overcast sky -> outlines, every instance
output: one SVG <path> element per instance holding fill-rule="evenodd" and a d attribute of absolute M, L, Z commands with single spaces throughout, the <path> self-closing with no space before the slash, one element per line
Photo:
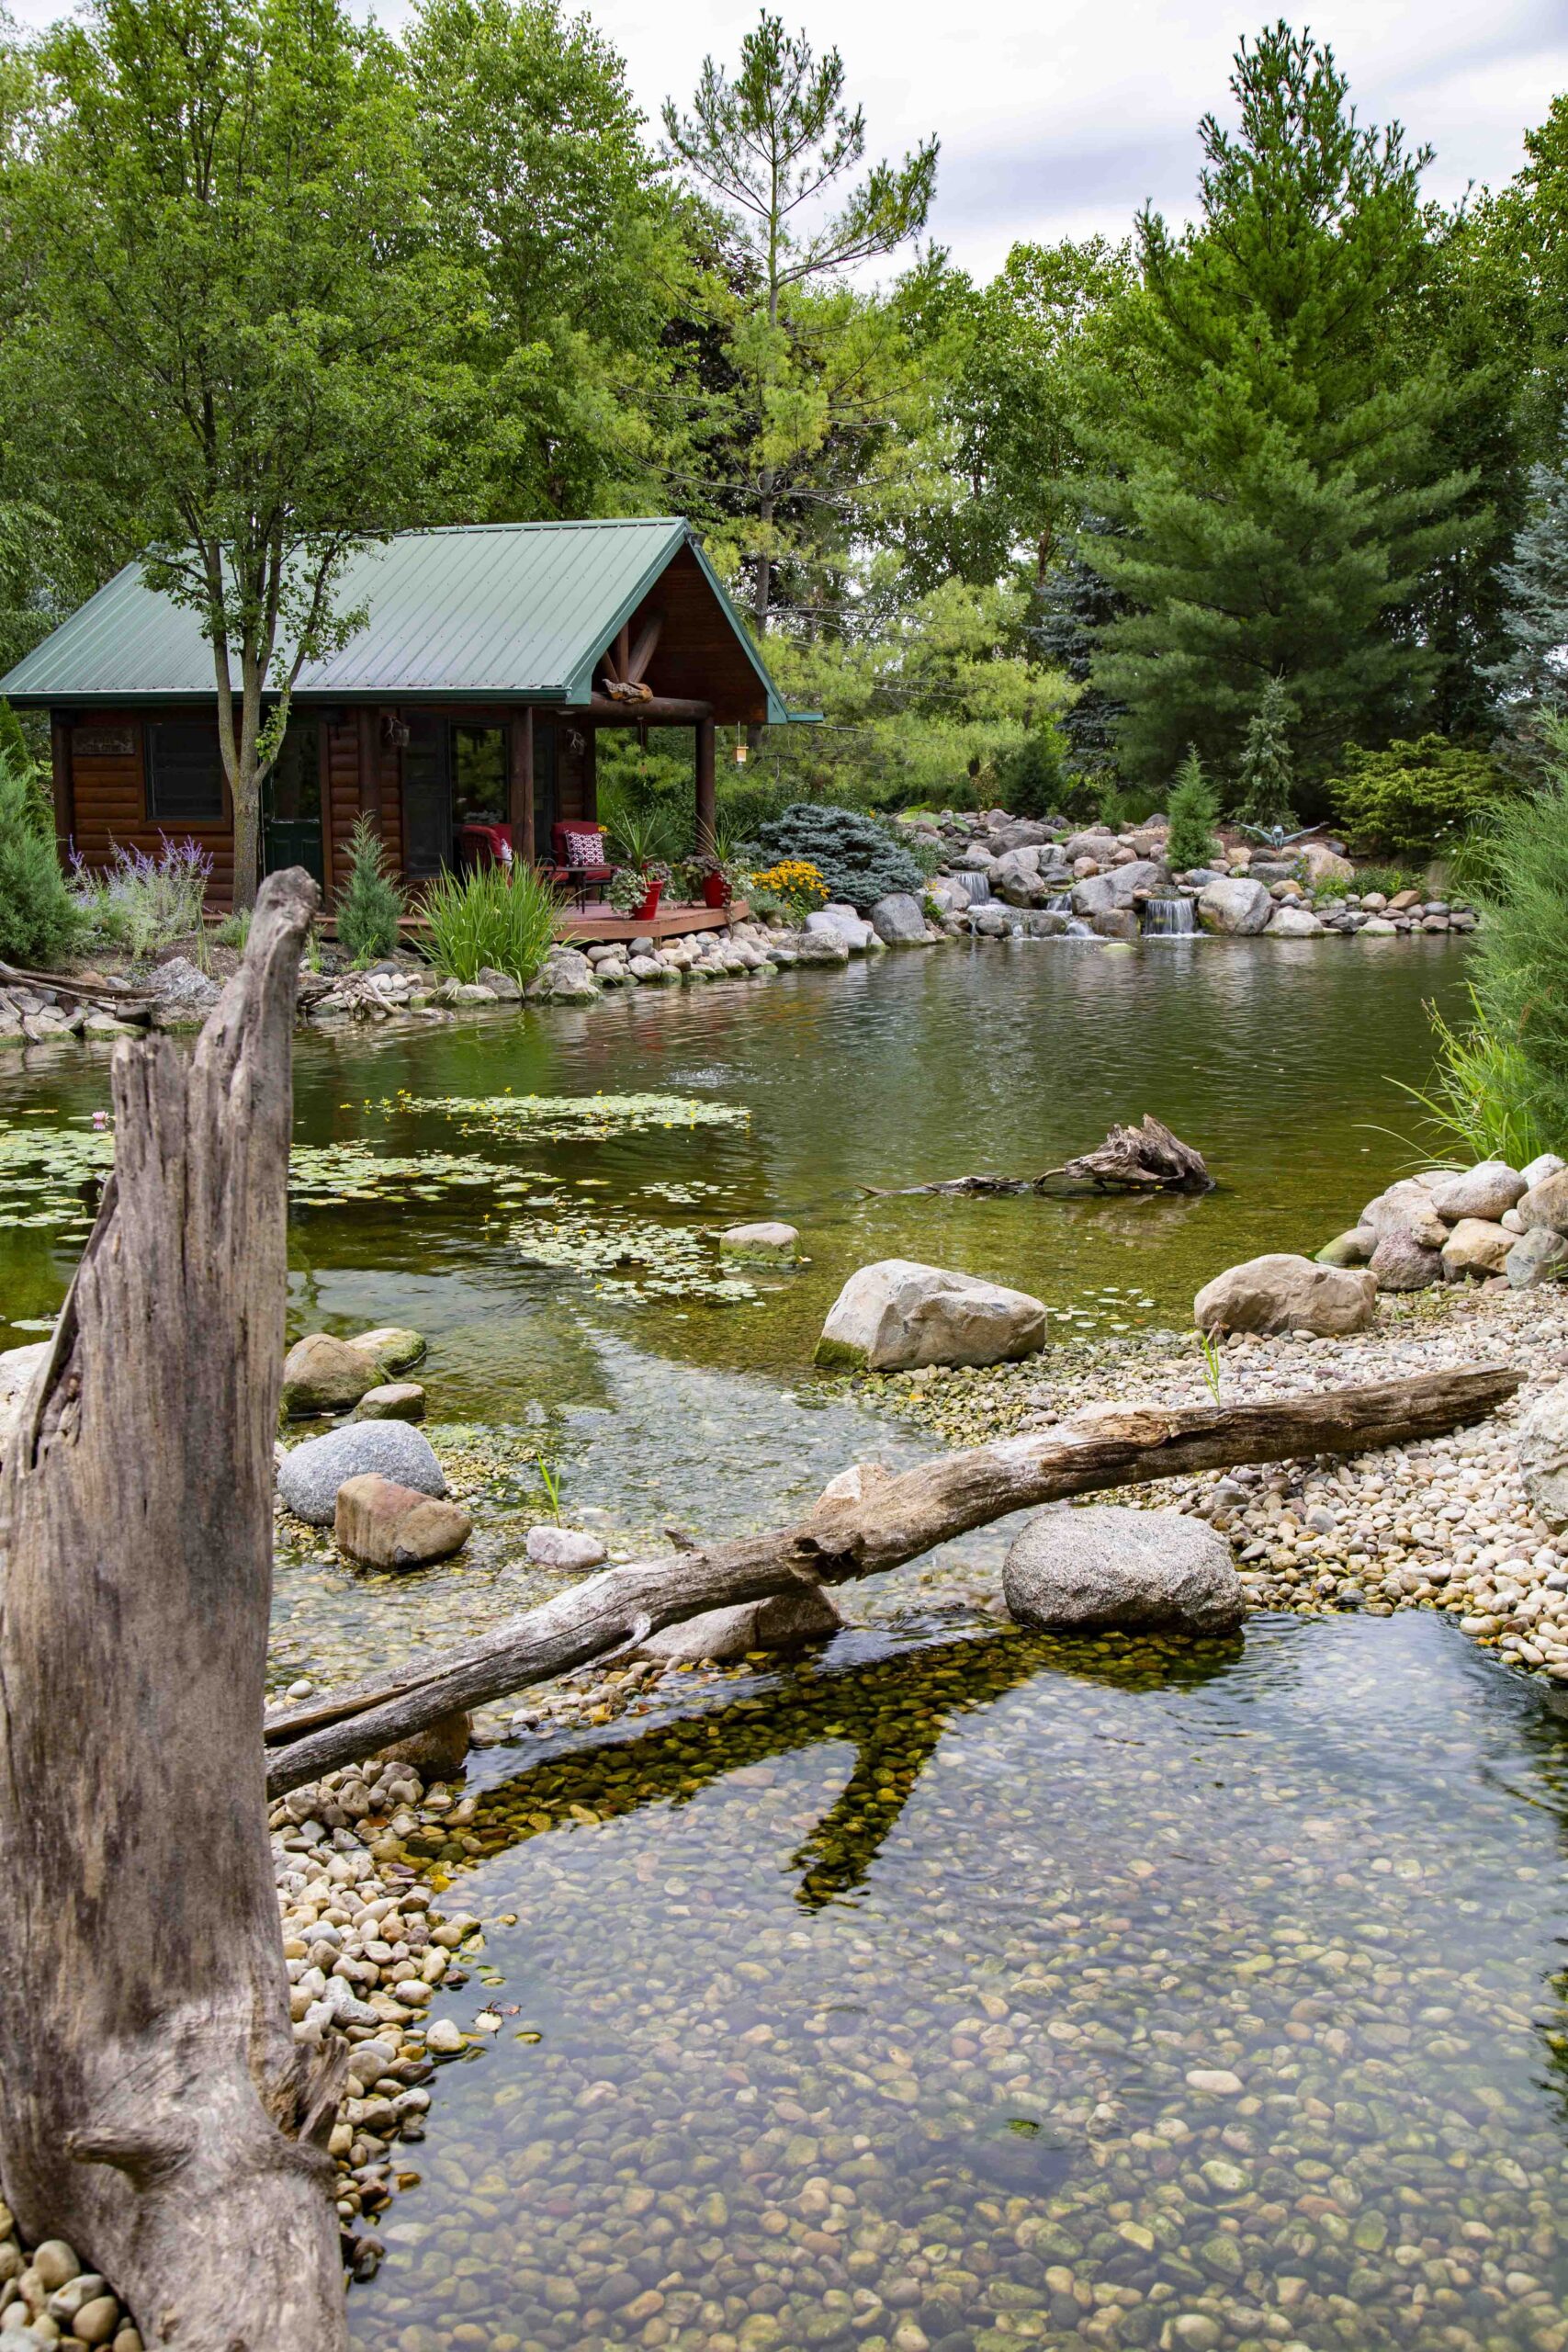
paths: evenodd
<path fill-rule="evenodd" d="M 932 230 L 966 267 L 988 274 L 1016 239 L 1124 233 L 1135 208 L 1149 197 L 1173 219 L 1186 216 L 1199 158 L 1194 127 L 1206 107 L 1226 110 L 1228 66 L 1238 38 L 1265 20 L 1223 0 L 772 0 L 787 25 L 842 51 L 852 95 L 864 103 L 873 153 L 898 153 L 935 131 L 943 147 Z M 1472 182 L 1501 185 L 1522 163 L 1522 130 L 1542 120 L 1553 93 L 1568 86 L 1568 0 L 1334 0 L 1292 15 L 1333 44 L 1363 120 L 1402 119 L 1412 138 L 1438 149 L 1427 192 L 1452 200 Z M 706 51 L 730 62 L 757 14 L 756 0 L 597 0 L 587 11 L 627 59 L 634 91 L 654 122 L 665 96 L 686 98 Z M 40 24 L 62 12 L 56 0 L 10 0 L 22 21 Z M 406 13 L 401 0 L 373 0 L 376 14 L 390 27 Z"/>

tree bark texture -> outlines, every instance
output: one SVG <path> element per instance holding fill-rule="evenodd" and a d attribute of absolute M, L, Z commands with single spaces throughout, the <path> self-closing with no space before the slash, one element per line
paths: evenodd
<path fill-rule="evenodd" d="M 458 1709 L 468 1709 L 639 1645 L 655 1630 L 709 1611 L 784 1593 L 801 1581 L 832 1585 L 882 1573 L 1010 1513 L 1083 1494 L 1206 1469 L 1325 1453 L 1354 1453 L 1442 1433 L 1491 1411 L 1514 1395 L 1524 1375 L 1506 1366 L 1489 1366 L 1260 1403 L 1175 1409 L 1099 1408 L 1058 1428 L 950 1454 L 895 1478 L 871 1470 L 842 1481 L 795 1525 L 600 1572 L 499 1627 L 475 1645 L 423 1657 L 404 1672 L 351 1686 L 268 1718 L 268 1792 L 272 1798 L 412 1735 Z"/>
<path fill-rule="evenodd" d="M 26 2236 L 62 2235 L 130 2306 L 150 2352 L 342 2352 L 346 2335 L 332 2165 L 325 2151 L 344 2049 L 307 2069 L 292 2039 L 259 1748 L 271 1580 L 273 1453 L 284 1336 L 286 1174 L 291 1117 L 291 1027 L 300 943 L 320 901 L 310 876 L 294 869 L 263 885 L 245 956 L 188 1057 L 167 1037 L 119 1044 L 112 1062 L 117 1165 L 0 1479 L 0 2178 Z"/>

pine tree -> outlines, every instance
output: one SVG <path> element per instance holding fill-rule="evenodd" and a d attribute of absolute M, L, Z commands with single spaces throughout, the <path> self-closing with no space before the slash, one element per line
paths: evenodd
<path fill-rule="evenodd" d="M 1291 831 L 1298 822 L 1293 804 L 1294 765 L 1288 731 L 1293 707 L 1280 679 L 1270 678 L 1248 724 L 1238 768 L 1239 798 L 1235 811 L 1236 822 L 1259 831 Z"/>
<path fill-rule="evenodd" d="M 1502 626 L 1509 650 L 1506 659 L 1484 673 L 1495 693 L 1505 729 L 1504 753 L 1523 767 L 1538 767 L 1546 752 L 1541 732 L 1542 719 L 1568 715 L 1568 465 L 1534 467 L 1529 482 L 1534 512 L 1516 539 L 1512 561 L 1501 567 L 1500 577 L 1507 601 Z"/>
<path fill-rule="evenodd" d="M 336 903 L 337 937 L 344 953 L 357 965 L 367 966 L 391 954 L 397 945 L 399 922 L 405 910 L 404 895 L 391 873 L 381 840 L 368 817 L 361 816 L 356 821 L 349 842 L 349 869 Z"/>
<path fill-rule="evenodd" d="M 1089 390 L 1099 420 L 1090 428 L 1109 476 L 1103 496 L 1117 532 L 1082 542 L 1085 558 L 1137 608 L 1102 631 L 1092 681 L 1126 709 L 1117 735 L 1122 772 L 1159 785 L 1189 742 L 1229 765 L 1266 679 L 1282 678 L 1297 712 L 1296 750 L 1311 780 L 1349 739 L 1380 740 L 1426 703 L 1435 659 L 1397 618 L 1465 534 L 1454 514 L 1466 477 L 1443 470 L 1434 435 L 1455 392 L 1436 363 L 1389 359 L 1383 339 L 1389 311 L 1421 277 L 1427 234 L 1418 185 L 1427 152 L 1407 150 L 1397 124 L 1381 133 L 1358 125 L 1331 52 L 1281 22 L 1239 52 L 1232 85 L 1241 110 L 1238 135 L 1204 119 L 1201 226 L 1178 237 L 1149 209 L 1138 221 L 1145 298 L 1129 312 L 1130 346 Z"/>
<path fill-rule="evenodd" d="M 1190 747 L 1176 777 L 1168 803 L 1168 828 L 1166 849 L 1167 863 L 1173 874 L 1208 865 L 1216 849 L 1215 829 L 1220 816 L 1218 797 L 1195 748 Z"/>
<path fill-rule="evenodd" d="M 1100 778 L 1116 765 L 1116 728 L 1123 709 L 1093 684 L 1090 673 L 1101 633 L 1111 621 L 1129 608 L 1082 554 L 1073 553 L 1047 572 L 1038 589 L 1038 616 L 1029 631 L 1036 660 L 1065 673 L 1080 691 L 1057 721 L 1066 747 L 1068 770 L 1080 777 Z M 1091 535 L 1106 527 L 1093 518 L 1085 518 L 1080 535 Z"/>

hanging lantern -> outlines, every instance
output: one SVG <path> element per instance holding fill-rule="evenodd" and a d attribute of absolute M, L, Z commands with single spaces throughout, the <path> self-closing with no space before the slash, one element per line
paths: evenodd
<path fill-rule="evenodd" d="M 734 752 L 735 763 L 739 766 L 745 766 L 749 753 L 749 747 L 742 737 L 737 741 Z"/>

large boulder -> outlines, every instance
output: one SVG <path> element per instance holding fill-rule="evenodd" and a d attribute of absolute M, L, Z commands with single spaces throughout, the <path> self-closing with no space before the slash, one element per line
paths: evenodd
<path fill-rule="evenodd" d="M 1086 877 L 1073 886 L 1070 895 L 1073 911 L 1087 919 L 1102 912 L 1132 910 L 1138 893 L 1147 894 L 1168 884 L 1169 877 L 1164 866 L 1145 858 L 1135 858 L 1099 875 Z"/>
<path fill-rule="evenodd" d="M 1528 1163 L 1520 1171 L 1527 1189 L 1540 1183 L 1548 1177 L 1564 1172 L 1568 1168 L 1568 1162 L 1554 1153 L 1548 1152 L 1541 1154 Z"/>
<path fill-rule="evenodd" d="M 869 910 L 869 920 L 876 934 L 890 947 L 926 944 L 926 921 L 921 900 L 911 893 L 897 892 L 879 899 Z"/>
<path fill-rule="evenodd" d="M 1461 1172 L 1444 1176 L 1431 1188 L 1431 1207 L 1441 1219 L 1453 1226 L 1465 1219 L 1481 1219 L 1494 1224 L 1520 1200 L 1529 1188 L 1523 1175 L 1500 1160 L 1488 1160 Z"/>
<path fill-rule="evenodd" d="M 1485 1276 L 1502 1273 L 1517 1238 L 1495 1222 L 1468 1216 L 1455 1223 L 1440 1253 L 1444 1272 L 1450 1280 L 1468 1274 Z"/>
<path fill-rule="evenodd" d="M 288 1418 L 304 1418 L 348 1412 L 386 1378 L 383 1360 L 370 1351 L 320 1332 L 304 1336 L 288 1351 L 283 1367 L 281 1408 Z"/>
<path fill-rule="evenodd" d="M 1016 1360 L 1038 1351 L 1044 1345 L 1046 1313 L 1043 1301 L 971 1275 L 894 1258 L 860 1268 L 845 1284 L 828 1317 L 815 1354 L 818 1364 L 880 1371 L 934 1365 L 981 1365 Z"/>
<path fill-rule="evenodd" d="M 277 1472 L 278 1493 L 288 1510 L 314 1526 L 333 1523 L 338 1490 L 348 1479 L 373 1473 L 429 1496 L 446 1496 L 446 1482 L 434 1449 L 422 1432 L 400 1420 L 353 1422 L 325 1435 L 306 1441 L 285 1453 Z"/>
<path fill-rule="evenodd" d="M 354 1418 L 359 1421 L 382 1420 L 420 1421 L 425 1417 L 426 1393 L 423 1385 L 417 1383 L 397 1382 L 376 1386 L 365 1394 L 355 1409 Z"/>
<path fill-rule="evenodd" d="M 1398 1182 L 1365 1205 L 1358 1223 L 1372 1231 L 1379 1240 L 1395 1234 L 1405 1234 L 1425 1249 L 1438 1250 L 1446 1238 L 1448 1228 L 1432 1205 L 1433 1176 L 1420 1176 Z"/>
<path fill-rule="evenodd" d="M 824 907 L 812 912 L 807 917 L 806 929 L 808 933 L 825 933 L 840 938 L 852 953 L 864 953 L 875 935 L 872 925 L 848 902 L 830 902 Z"/>
<path fill-rule="evenodd" d="M 1429 1287 L 1442 1278 L 1446 1265 L 1439 1247 L 1424 1242 L 1408 1230 L 1394 1229 L 1384 1234 L 1375 1248 L 1370 1264 L 1378 1290 L 1390 1293 L 1410 1292 Z"/>
<path fill-rule="evenodd" d="M 1060 846 L 1060 854 L 1069 865 L 1085 857 L 1092 858 L 1107 865 L 1115 855 L 1119 846 L 1118 837 L 1106 827 L 1095 827 L 1087 831 L 1070 835 Z"/>
<path fill-rule="evenodd" d="M 793 937 L 792 944 L 795 963 L 802 965 L 847 965 L 851 953 L 847 939 L 835 928 L 817 931 L 805 930 Z"/>
<path fill-rule="evenodd" d="M 472 1532 L 472 1518 L 461 1506 L 372 1473 L 348 1478 L 338 1487 L 334 1509 L 335 1538 L 341 1552 L 363 1564 L 385 1569 L 421 1566 L 451 1556 L 466 1544 Z"/>
<path fill-rule="evenodd" d="M 721 1254 L 742 1261 L 791 1263 L 799 1257 L 799 1229 L 783 1221 L 764 1221 L 735 1226 L 719 1232 L 718 1244 Z"/>
<path fill-rule="evenodd" d="M 1510 1287 L 1519 1288 L 1534 1287 L 1563 1277 L 1568 1271 L 1568 1238 L 1545 1227 L 1535 1227 L 1515 1239 L 1505 1261 L 1504 1271 Z"/>
<path fill-rule="evenodd" d="M 1232 1630 L 1246 1611 L 1245 1591 L 1227 1541 L 1203 1521 L 1175 1511 L 1145 1511 L 1125 1507 L 1098 1505 L 1043 1512 L 1031 1520 L 1011 1544 L 1005 1562 L 1003 1589 L 1008 1609 L 1018 1623 L 1047 1630 L 1088 1633 L 1111 1629 L 1180 1629 L 1212 1635 Z"/>
<path fill-rule="evenodd" d="M 549 951 L 542 967 L 525 992 L 528 1000 L 567 1002 L 592 1001 L 601 992 L 587 955 L 572 948 L 558 945 Z"/>
<path fill-rule="evenodd" d="M 161 1030 L 173 1031 L 198 1027 L 218 1001 L 221 986 L 183 956 L 175 955 L 154 966 L 146 983 L 154 993 L 151 1012 L 152 1025 Z"/>
<path fill-rule="evenodd" d="M 653 1633 L 642 1645 L 644 1654 L 671 1662 L 732 1662 L 752 1652 L 789 1651 L 832 1636 L 845 1622 L 833 1600 L 818 1586 L 802 1586 L 797 1591 L 705 1612 Z"/>
<path fill-rule="evenodd" d="M 1568 1170 L 1547 1176 L 1526 1191 L 1514 1204 L 1526 1228 L 1543 1227 L 1559 1234 L 1568 1236 Z"/>
<path fill-rule="evenodd" d="M 1568 1380 L 1548 1388 L 1519 1420 L 1517 1435 L 1517 1462 L 1526 1495 L 1537 1513 L 1556 1532 L 1568 1528 Z"/>
<path fill-rule="evenodd" d="M 1303 938 L 1322 935 L 1325 927 L 1318 917 L 1308 909 L 1286 904 L 1279 906 L 1266 925 L 1266 935 L 1276 937 Z"/>
<path fill-rule="evenodd" d="M 1289 1253 L 1268 1253 L 1228 1269 L 1201 1289 L 1194 1302 L 1194 1320 L 1199 1330 L 1267 1334 L 1303 1329 L 1321 1336 L 1341 1336 L 1369 1328 L 1374 1323 L 1377 1280 L 1370 1269 L 1334 1268 Z"/>
<path fill-rule="evenodd" d="M 1300 845 L 1295 861 L 1307 881 L 1314 886 L 1332 881 L 1353 886 L 1356 869 L 1349 859 L 1333 851 L 1325 842 L 1309 841 Z"/>
<path fill-rule="evenodd" d="M 1254 935 L 1264 932 L 1274 911 L 1274 902 L 1266 886 L 1248 877 L 1238 877 L 1209 882 L 1201 890 L 1197 900 L 1197 914 L 1201 928 L 1209 933 L 1225 935 Z"/>
<path fill-rule="evenodd" d="M 378 1327 L 365 1332 L 352 1335 L 347 1345 L 373 1358 L 388 1374 L 398 1374 L 409 1369 L 424 1356 L 427 1344 L 422 1333 L 405 1327 Z"/>
<path fill-rule="evenodd" d="M 1377 1244 L 1378 1235 L 1367 1226 L 1359 1226 L 1342 1232 L 1315 1253 L 1315 1262 L 1332 1267 L 1348 1268 L 1362 1266 L 1368 1263 Z"/>
<path fill-rule="evenodd" d="M 52 1342 L 49 1340 L 0 1353 L 0 1458 L 2 1460 L 20 1422 L 23 1403 L 28 1389 Z"/>

